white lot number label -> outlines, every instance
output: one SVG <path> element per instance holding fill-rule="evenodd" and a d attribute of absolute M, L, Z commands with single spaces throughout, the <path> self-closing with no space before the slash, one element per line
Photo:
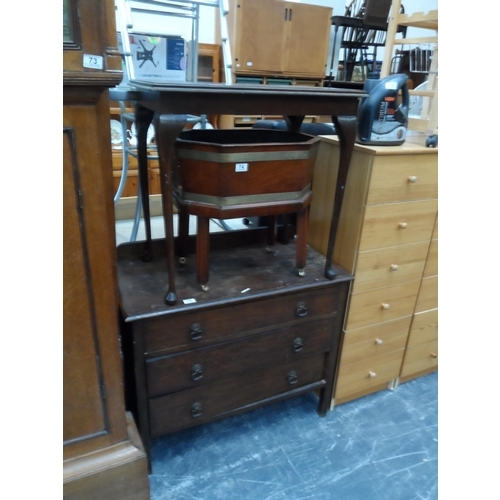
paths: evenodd
<path fill-rule="evenodd" d="M 248 163 L 236 163 L 235 166 L 235 172 L 247 172 L 248 170 Z"/>
<path fill-rule="evenodd" d="M 87 68 L 99 69 L 103 69 L 103 56 L 85 54 L 83 56 L 83 66 Z"/>

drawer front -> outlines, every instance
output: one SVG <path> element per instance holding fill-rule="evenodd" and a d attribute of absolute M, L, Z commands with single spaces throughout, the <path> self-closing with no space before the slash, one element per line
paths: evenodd
<path fill-rule="evenodd" d="M 438 239 L 438 216 L 437 214 L 434 227 L 431 239 Z"/>
<path fill-rule="evenodd" d="M 207 309 L 196 310 L 177 315 L 157 317 L 143 321 L 137 326 L 144 337 L 144 346 L 145 354 L 155 353 L 174 348 L 185 350 L 199 347 L 209 342 L 226 336 L 237 337 L 266 331 L 294 323 L 300 324 L 321 316 L 334 314 L 339 308 L 339 300 L 349 283 L 345 282 L 339 286 L 325 287 L 321 289 L 262 299 Z"/>
<path fill-rule="evenodd" d="M 436 239 L 431 241 L 427 258 L 426 264 L 424 269 L 423 278 L 433 276 L 438 274 L 438 240 Z"/>
<path fill-rule="evenodd" d="M 404 361 L 401 372 L 401 377 L 405 377 L 426 370 L 433 369 L 438 367 L 438 340 L 431 340 L 426 342 L 412 346 L 406 350 Z"/>
<path fill-rule="evenodd" d="M 400 318 L 396 320 L 378 324 L 346 332 L 344 339 L 341 357 L 341 363 L 354 363 L 370 357 L 378 356 L 387 354 L 393 351 L 403 349 L 406 345 L 411 319 L 411 315 L 404 318 Z"/>
<path fill-rule="evenodd" d="M 310 390 L 310 384 L 317 383 L 317 387 L 322 387 L 324 383 L 323 376 L 325 360 L 324 353 L 307 357 L 297 361 L 280 365 L 275 365 L 250 374 L 246 374 L 188 390 L 149 400 L 150 422 L 151 437 L 155 437 L 204 423 L 224 413 L 302 388 Z"/>
<path fill-rule="evenodd" d="M 146 363 L 146 373 L 148 389 L 148 395 L 152 397 L 206 384 L 242 373 L 252 373 L 268 366 L 299 359 L 310 354 L 329 351 L 331 349 L 334 321 L 329 318 L 280 330 L 214 346 L 197 349 L 178 354 L 148 359 Z"/>
<path fill-rule="evenodd" d="M 415 311 L 417 313 L 438 308 L 438 276 L 433 276 L 431 277 L 422 279 L 422 283 L 418 295 Z"/>
<path fill-rule="evenodd" d="M 384 355 L 372 357 L 355 363 L 341 363 L 335 393 L 335 398 L 341 399 L 360 392 L 368 391 L 397 378 L 399 374 L 404 353 L 404 349 L 393 351 Z"/>
<path fill-rule="evenodd" d="M 406 244 L 422 241 L 430 241 L 438 206 L 437 200 L 421 201 L 370 206 L 366 207 L 365 214 L 359 247 L 359 251 Z"/>
<path fill-rule="evenodd" d="M 381 288 L 351 295 L 346 327 L 346 331 L 348 331 L 408 316 L 413 314 L 418 291 L 420 285 L 420 281 L 412 281 L 389 287 Z"/>
<path fill-rule="evenodd" d="M 438 156 L 427 154 L 418 155 L 379 156 L 374 158 L 369 190 L 367 200 L 367 205 L 381 204 L 402 201 L 408 201 L 437 198 L 438 194 Z"/>
<path fill-rule="evenodd" d="M 359 253 L 355 273 L 355 280 L 353 284 L 353 293 L 357 293 L 371 289 L 389 286 L 408 281 L 420 280 L 423 272 L 429 247 L 428 241 L 426 241 L 416 243 L 372 250 Z"/>
<path fill-rule="evenodd" d="M 415 314 L 412 321 L 408 343 L 408 347 L 412 347 L 419 344 L 438 339 L 438 309 L 434 309 L 432 310 L 416 314 Z"/>

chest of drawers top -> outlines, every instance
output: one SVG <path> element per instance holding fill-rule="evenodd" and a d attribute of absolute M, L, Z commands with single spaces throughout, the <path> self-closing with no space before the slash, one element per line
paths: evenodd
<path fill-rule="evenodd" d="M 306 274 L 300 278 L 295 271 L 295 243 L 276 245 L 274 253 L 266 253 L 264 241 L 251 245 L 214 249 L 211 253 L 210 266 L 212 275 L 208 292 L 201 291 L 197 285 L 195 275 L 194 255 L 188 257 L 187 265 L 183 268 L 179 267 L 176 282 L 178 301 L 174 306 L 166 305 L 163 300 L 168 283 L 164 257 L 161 253 L 161 240 L 157 240 L 158 245 L 154 262 L 144 263 L 140 258 L 142 247 L 140 243 L 122 245 L 118 250 L 118 274 L 121 311 L 126 323 L 140 323 L 145 340 L 145 354 L 187 348 L 190 344 L 187 339 L 202 335 L 198 346 L 229 337 L 237 338 L 240 333 L 259 333 L 268 329 L 271 324 L 281 327 L 292 326 L 297 321 L 307 321 L 329 317 L 337 311 L 337 294 L 331 291 L 341 284 L 352 280 L 352 276 L 339 266 L 334 266 L 338 277 L 332 281 L 324 277 L 325 257 L 311 248 L 307 252 Z M 162 328 L 166 319 L 169 325 L 168 338 Z M 215 247 L 217 238 L 214 234 Z"/>

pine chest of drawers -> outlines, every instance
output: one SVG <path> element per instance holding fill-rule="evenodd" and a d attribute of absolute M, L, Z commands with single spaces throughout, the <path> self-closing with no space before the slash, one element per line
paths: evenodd
<path fill-rule="evenodd" d="M 407 140 L 402 146 L 373 146 L 355 145 L 348 177 L 333 256 L 333 260 L 356 276 L 351 286 L 344 327 L 344 338 L 338 377 L 335 390 L 335 405 L 387 387 L 395 387 L 399 380 L 406 380 L 437 369 L 437 237 L 435 230 L 438 206 L 438 149 L 430 149 Z M 323 137 L 313 178 L 314 197 L 311 205 L 308 244 L 325 253 L 332 202 L 325 187 L 331 182 L 339 152 L 338 141 L 336 137 Z"/>
<path fill-rule="evenodd" d="M 167 282 L 165 261 L 162 255 L 149 264 L 140 261 L 141 244 L 126 244 L 118 248 L 118 272 L 122 317 L 122 346 L 124 354 L 127 400 L 136 417 L 143 442 L 149 455 L 150 439 L 256 408 L 263 405 L 313 391 L 319 394 L 318 413 L 323 416 L 330 406 L 341 342 L 342 326 L 349 285 L 353 277 L 339 266 L 335 266 L 338 276 L 333 282 L 324 277 L 324 257 L 308 247 L 306 275 L 302 277 L 295 275 L 295 244 L 276 245 L 275 252 L 270 254 L 265 251 L 265 231 L 256 230 L 263 241 L 253 245 L 224 247 L 222 234 L 211 235 L 211 280 L 209 293 L 200 291 L 195 278 L 194 257 L 176 279 L 178 303 L 172 307 L 162 303 Z"/>

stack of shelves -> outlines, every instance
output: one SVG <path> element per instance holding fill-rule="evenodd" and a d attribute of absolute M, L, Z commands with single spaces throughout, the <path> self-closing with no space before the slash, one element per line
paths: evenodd
<path fill-rule="evenodd" d="M 410 116 L 408 129 L 412 131 L 428 135 L 427 146 L 434 147 L 437 143 L 438 119 L 438 9 L 427 12 L 418 12 L 411 14 L 400 13 L 401 0 L 393 0 L 390 17 L 383 61 L 381 69 L 381 77 L 385 77 L 395 70 L 392 65 L 395 54 L 395 46 L 413 47 L 413 53 L 426 49 L 432 54 L 429 59 L 429 63 L 422 66 L 416 71 L 427 74 L 425 89 L 416 90 L 410 90 L 410 95 L 422 99 L 422 108 L 419 116 Z M 436 32 L 417 37 L 401 38 L 396 37 L 398 26 L 403 26 L 417 28 Z M 410 58 L 413 56 L 410 50 Z"/>

